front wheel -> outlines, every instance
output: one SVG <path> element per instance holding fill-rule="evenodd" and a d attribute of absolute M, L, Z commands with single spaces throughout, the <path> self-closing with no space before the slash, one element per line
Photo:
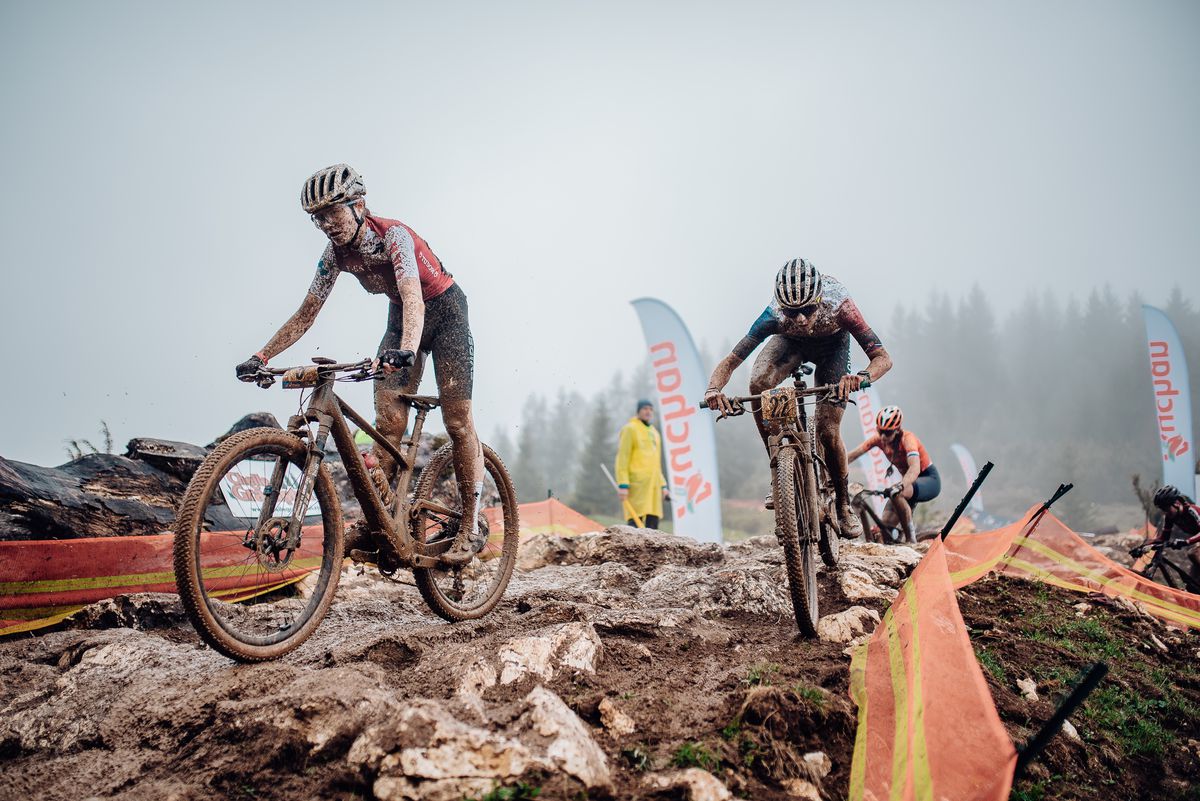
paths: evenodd
<path fill-rule="evenodd" d="M 806 637 L 815 637 L 818 620 L 817 575 L 817 549 L 815 544 L 820 533 L 809 528 L 818 525 L 817 511 L 812 504 L 814 479 L 810 465 L 802 463 L 792 449 L 784 449 L 778 454 L 773 479 L 777 536 L 783 546 L 791 598 L 799 630 Z"/>
<path fill-rule="evenodd" d="M 453 567 L 413 568 L 414 577 L 422 597 L 435 613 L 451 622 L 481 618 L 495 607 L 505 592 L 516 561 L 519 539 L 519 523 L 515 491 L 503 462 L 490 447 L 483 445 L 484 476 L 478 521 L 478 535 L 473 544 L 477 555 L 466 565 Z M 412 524 L 412 535 L 419 544 L 455 539 L 461 524 L 462 505 L 454 468 L 452 444 L 447 444 L 437 451 L 423 470 L 414 494 L 413 506 L 416 510 Z M 424 500 L 459 513 L 451 517 L 419 506 Z"/>
<path fill-rule="evenodd" d="M 322 465 L 316 474 L 314 489 L 300 531 L 293 531 L 290 520 L 309 453 L 304 440 L 280 429 L 258 428 L 237 433 L 220 444 L 204 461 L 192 477 L 176 518 L 174 548 L 175 578 L 182 605 L 201 638 L 218 652 L 245 663 L 275 659 L 302 644 L 315 630 L 326 613 L 337 586 L 342 561 L 343 531 L 340 503 L 328 469 Z"/>

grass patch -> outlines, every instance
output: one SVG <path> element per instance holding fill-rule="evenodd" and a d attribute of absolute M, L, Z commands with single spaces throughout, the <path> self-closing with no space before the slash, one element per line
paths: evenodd
<path fill-rule="evenodd" d="M 741 731 L 742 727 L 742 721 L 740 717 L 736 717 L 720 730 L 721 736 L 725 739 L 731 741 L 735 739 Z"/>
<path fill-rule="evenodd" d="M 748 686 L 769 686 L 772 682 L 773 677 L 777 675 L 780 669 L 779 664 L 769 663 L 760 663 L 751 666 L 746 676 L 741 682 Z"/>
<path fill-rule="evenodd" d="M 474 801 L 531 801 L 539 796 L 541 792 L 540 787 L 517 781 L 516 785 L 502 786 L 497 786 L 487 793 Z"/>
<path fill-rule="evenodd" d="M 689 741 L 682 744 L 672 756 L 671 764 L 676 767 L 681 768 L 698 767 L 711 772 L 719 766 L 719 758 L 700 742 Z"/>
<path fill-rule="evenodd" d="M 819 688 L 806 685 L 798 684 L 793 687 L 793 690 L 798 697 L 822 709 L 824 708 L 827 701 L 826 692 Z"/>
<path fill-rule="evenodd" d="M 1154 699 L 1131 693 L 1126 689 L 1119 686 L 1102 686 L 1090 695 L 1083 705 L 1081 718 L 1088 726 L 1112 736 L 1126 756 L 1161 756 L 1176 739 L 1174 734 L 1160 725 L 1159 720 L 1165 717 L 1171 703 L 1164 699 Z"/>
<path fill-rule="evenodd" d="M 999 683 L 1006 683 L 1006 672 L 1003 665 L 999 659 L 984 648 L 977 646 L 974 647 L 976 656 L 981 666 L 985 668 Z"/>

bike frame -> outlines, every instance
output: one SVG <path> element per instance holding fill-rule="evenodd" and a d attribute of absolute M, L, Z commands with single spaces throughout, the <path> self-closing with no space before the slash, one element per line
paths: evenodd
<path fill-rule="evenodd" d="M 411 436 L 398 448 L 335 393 L 333 387 L 337 372 L 362 366 L 353 364 L 319 363 L 315 366 L 270 371 L 272 375 L 283 375 L 285 388 L 314 388 L 303 414 L 291 417 L 287 430 L 308 442 L 308 455 L 289 524 L 290 537 L 297 546 L 305 512 L 315 485 L 316 476 L 325 455 L 325 445 L 330 434 L 349 476 L 351 487 L 372 533 L 383 536 L 402 566 L 431 568 L 438 566 L 438 557 L 453 544 L 448 540 L 436 543 L 418 543 L 410 532 L 410 526 L 425 511 L 456 520 L 461 513 L 427 500 L 410 507 L 407 496 L 416 461 L 423 424 L 428 412 L 440 404 L 435 397 L 399 394 L 399 399 L 417 410 Z M 348 425 L 348 417 L 396 460 L 397 472 L 392 489 L 395 499 L 393 508 L 389 510 L 375 487 Z M 282 461 L 277 465 L 270 486 L 275 489 L 264 504 L 259 521 L 260 528 L 273 517 L 275 502 L 288 465 Z M 309 426 L 317 423 L 315 436 Z"/>
<path fill-rule="evenodd" d="M 1200 593 L 1200 587 L 1188 572 L 1166 557 L 1165 548 L 1157 548 L 1151 561 L 1141 573 L 1145 577 L 1154 581 L 1154 573 L 1160 570 L 1166 583 L 1174 589 L 1180 589 L 1193 593 Z M 1171 572 L 1175 573 L 1176 579 L 1182 582 L 1182 587 L 1172 584 Z"/>

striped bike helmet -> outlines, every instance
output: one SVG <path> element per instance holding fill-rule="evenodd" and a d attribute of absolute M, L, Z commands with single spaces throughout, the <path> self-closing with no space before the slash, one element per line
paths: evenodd
<path fill-rule="evenodd" d="M 820 274 L 812 264 L 804 259 L 792 259 L 778 271 L 775 283 L 775 296 L 779 304 L 786 308 L 799 308 L 813 305 L 821 299 L 822 279 Z"/>
<path fill-rule="evenodd" d="M 353 168 L 346 164 L 336 164 L 315 172 L 304 184 L 300 201 L 305 212 L 312 214 L 322 209 L 340 202 L 352 201 L 366 194 L 365 185 L 362 178 Z"/>
<path fill-rule="evenodd" d="M 877 430 L 882 431 L 887 431 L 900 430 L 902 425 L 903 417 L 901 409 L 897 406 L 885 406 L 878 414 L 876 420 Z"/>

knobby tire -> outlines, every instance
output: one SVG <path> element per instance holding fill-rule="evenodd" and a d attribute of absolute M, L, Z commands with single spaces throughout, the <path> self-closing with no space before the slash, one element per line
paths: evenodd
<path fill-rule="evenodd" d="M 500 555 L 495 559 L 499 562 L 498 575 L 493 577 L 494 584 L 490 593 L 480 602 L 470 606 L 461 605 L 447 595 L 436 582 L 441 568 L 414 568 L 413 573 L 419 592 L 432 611 L 447 621 L 455 622 L 480 618 L 492 611 L 502 598 L 514 569 L 519 543 L 519 520 L 515 490 L 503 461 L 489 446 L 482 445 L 485 472 L 493 480 L 498 491 L 503 512 L 504 536 Z M 437 451 L 423 470 L 414 493 L 413 503 L 432 499 L 438 479 L 451 464 L 453 453 L 452 444 L 447 444 Z M 425 543 L 426 527 L 422 516 L 413 520 L 412 535 L 417 542 Z"/>
<path fill-rule="evenodd" d="M 808 526 L 817 524 L 812 501 L 813 493 L 811 468 L 806 469 L 792 450 L 785 448 L 780 451 L 776 461 L 773 492 L 777 535 L 783 547 L 791 599 L 798 627 L 802 635 L 813 638 L 816 634 L 818 618 L 816 547 L 815 542 L 819 537 L 819 532 L 808 532 Z"/>
<path fill-rule="evenodd" d="M 319 505 L 322 524 L 322 559 L 315 586 L 301 613 L 289 628 L 295 631 L 271 643 L 267 637 L 242 636 L 222 624 L 209 605 L 215 602 L 205 590 L 200 565 L 201 534 L 205 531 L 205 513 L 212 499 L 221 492 L 219 482 L 228 470 L 255 452 L 273 452 L 303 470 L 308 453 L 307 445 L 301 438 L 280 429 L 256 428 L 234 434 L 219 445 L 203 462 L 190 481 L 177 515 L 174 536 L 174 567 L 176 583 L 184 610 L 202 640 L 222 654 L 240 662 L 259 662 L 275 659 L 295 649 L 311 636 L 325 615 L 335 594 L 341 570 L 344 532 L 339 498 L 327 466 L 322 465 L 316 475 L 314 493 Z"/>

